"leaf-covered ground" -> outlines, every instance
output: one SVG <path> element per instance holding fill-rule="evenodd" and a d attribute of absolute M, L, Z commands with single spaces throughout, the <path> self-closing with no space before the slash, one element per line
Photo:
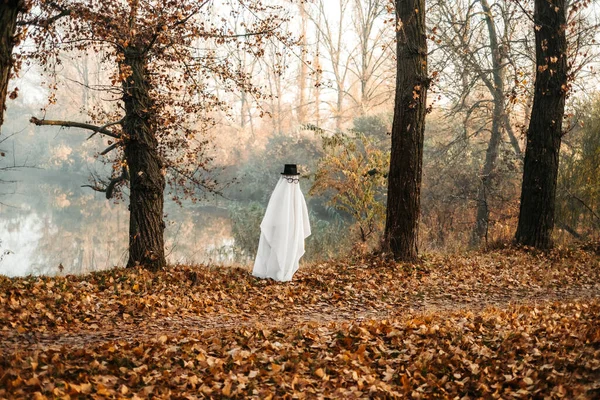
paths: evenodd
<path fill-rule="evenodd" d="M 244 269 L 177 266 L 155 275 L 142 270 L 116 270 L 81 276 L 54 277 L 0 278 L 0 398 L 455 398 L 600 398 L 600 258 L 596 253 L 576 250 L 540 254 L 507 250 L 461 256 L 428 256 L 420 266 L 398 265 L 377 260 L 339 261 L 302 268 L 290 283 L 256 280 Z"/>

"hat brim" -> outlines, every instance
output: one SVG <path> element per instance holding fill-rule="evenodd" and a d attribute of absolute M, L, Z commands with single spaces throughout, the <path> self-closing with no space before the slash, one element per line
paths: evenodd
<path fill-rule="evenodd" d="M 289 173 L 286 173 L 282 172 L 281 175 L 292 176 L 298 176 L 301 174 L 297 173 L 293 174 Z"/>

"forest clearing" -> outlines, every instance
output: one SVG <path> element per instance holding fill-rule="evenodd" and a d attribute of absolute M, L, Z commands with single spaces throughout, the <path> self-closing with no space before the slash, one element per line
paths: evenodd
<path fill-rule="evenodd" d="M 463 255 L 426 255 L 420 264 L 398 264 L 374 258 L 330 262 L 301 267 L 292 282 L 283 283 L 253 278 L 247 269 L 180 266 L 156 273 L 141 269 L 118 269 L 79 276 L 0 278 L 0 319 L 1 323 L 0 398 L 10 398 L 446 398 L 597 398 L 600 392 L 600 258 L 597 251 L 556 249 L 550 253 L 509 249 Z"/>
<path fill-rule="evenodd" d="M 0 0 L 0 399 L 238 399 L 305 398 L 600 399 L 600 74 L 600 0 Z"/>

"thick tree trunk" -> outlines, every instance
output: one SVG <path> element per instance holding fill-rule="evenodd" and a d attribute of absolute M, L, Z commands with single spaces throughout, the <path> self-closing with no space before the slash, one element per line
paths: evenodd
<path fill-rule="evenodd" d="M 0 3 L 0 128 L 3 124 L 4 120 L 4 113 L 6 106 L 8 83 L 12 69 L 13 62 L 12 57 L 13 48 L 15 43 L 14 39 L 16 32 L 16 24 L 18 15 L 24 6 L 23 0 L 1 0 Z"/>
<path fill-rule="evenodd" d="M 418 232 L 420 212 L 420 197 L 424 132 L 426 109 L 426 97 L 429 80 L 427 74 L 427 53 L 425 15 L 425 0 L 396 0 L 397 42 L 397 66 L 396 89 L 392 135 L 390 170 L 388 176 L 388 194 L 386 223 L 383 247 L 391 252 L 396 260 L 415 261 L 418 254 Z"/>
<path fill-rule="evenodd" d="M 481 183 L 478 195 L 476 218 L 475 225 L 472 233 L 471 242 L 474 245 L 479 244 L 482 238 L 487 237 L 490 210 L 489 206 L 488 197 L 492 183 L 493 175 L 497 160 L 499 147 L 501 142 L 501 131 L 505 113 L 504 92 L 504 68 L 502 62 L 502 56 L 500 52 L 497 33 L 493 15 L 487 0 L 480 0 L 489 34 L 489 46 L 491 51 L 492 63 L 493 88 L 492 92 L 494 100 L 491 135 L 486 154 L 485 162 L 482 170 L 481 179 Z"/>
<path fill-rule="evenodd" d="M 141 52 L 134 48 L 129 48 L 125 53 L 125 58 L 121 66 L 130 68 L 133 74 L 123 82 L 125 111 L 126 113 L 123 124 L 123 129 L 126 136 L 124 149 L 130 177 L 130 205 L 129 254 L 128 267 L 139 265 L 151 270 L 157 270 L 166 266 L 164 250 L 164 232 L 163 209 L 165 182 L 162 160 L 158 152 L 158 142 L 155 136 L 156 125 L 154 105 L 150 96 L 150 86 L 148 81 L 147 60 Z"/>
<path fill-rule="evenodd" d="M 515 239 L 518 244 L 544 249 L 552 246 L 551 236 L 554 224 L 555 198 L 565 101 L 567 91 L 566 18 L 565 0 L 535 0 L 534 12 L 536 47 L 536 74 L 534 98 L 526 146 L 519 218 Z"/>

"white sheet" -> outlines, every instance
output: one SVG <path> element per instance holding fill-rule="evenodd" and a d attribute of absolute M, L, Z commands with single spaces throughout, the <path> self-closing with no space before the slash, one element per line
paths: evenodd
<path fill-rule="evenodd" d="M 271 278 L 278 281 L 290 281 L 298 268 L 300 259 L 305 252 L 304 241 L 311 233 L 306 203 L 298 183 L 289 183 L 283 175 L 277 184 L 268 204 L 261 226 L 261 232 L 258 249 L 252 274 L 260 278 Z"/>

